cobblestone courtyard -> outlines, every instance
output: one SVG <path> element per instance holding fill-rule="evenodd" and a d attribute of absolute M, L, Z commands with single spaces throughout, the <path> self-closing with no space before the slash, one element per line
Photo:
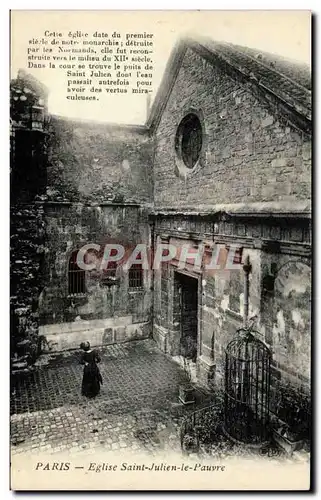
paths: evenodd
<path fill-rule="evenodd" d="M 83 452 L 94 453 L 96 448 L 110 450 L 139 451 L 154 453 L 160 450 L 180 451 L 179 424 L 186 413 L 208 402 L 210 397 L 201 390 L 196 390 L 196 403 L 186 407 L 178 402 L 178 385 L 186 379 L 182 369 L 168 357 L 159 351 L 152 340 L 145 340 L 112 345 L 101 349 L 102 359 L 100 367 L 104 383 L 99 396 L 91 401 L 81 396 L 82 367 L 79 363 L 79 353 L 75 351 L 42 356 L 38 361 L 33 372 L 14 376 L 12 381 L 11 412 L 11 454 L 27 452 L 43 452 L 56 453 L 61 451 L 73 453 Z"/>

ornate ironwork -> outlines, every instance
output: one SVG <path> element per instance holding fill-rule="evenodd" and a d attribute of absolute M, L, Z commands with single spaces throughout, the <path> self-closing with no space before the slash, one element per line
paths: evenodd
<path fill-rule="evenodd" d="M 233 439 L 249 444 L 258 445 L 264 442 L 268 437 L 269 409 L 270 379 L 270 370 L 271 354 L 269 349 L 262 341 L 257 338 L 258 333 L 248 328 L 239 329 L 236 336 L 228 345 L 226 349 L 225 376 L 225 409 L 224 422 L 225 432 Z"/>

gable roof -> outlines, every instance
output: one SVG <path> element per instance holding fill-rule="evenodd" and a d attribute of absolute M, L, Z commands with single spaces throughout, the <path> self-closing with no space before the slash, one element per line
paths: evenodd
<path fill-rule="evenodd" d="M 186 38 L 179 41 L 173 49 L 166 67 L 162 81 L 152 106 L 146 125 L 153 130 L 158 124 L 174 84 L 187 49 L 191 49 L 212 64 L 221 66 L 228 74 L 252 85 L 252 89 L 258 94 L 269 100 L 271 104 L 277 105 L 283 113 L 288 114 L 291 120 L 298 128 L 311 132 L 311 73 L 308 65 L 291 60 L 272 54 L 224 42 L 217 42 L 205 37 L 196 38 Z"/>

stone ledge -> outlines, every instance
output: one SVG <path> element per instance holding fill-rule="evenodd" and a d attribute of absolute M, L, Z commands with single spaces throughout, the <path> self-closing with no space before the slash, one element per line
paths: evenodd
<path fill-rule="evenodd" d="M 205 356 L 201 355 L 198 359 L 200 363 L 201 363 L 206 366 L 209 370 L 214 368 L 215 370 L 216 365 L 215 361 Z"/>
<path fill-rule="evenodd" d="M 132 316 L 123 316 L 121 317 L 116 317 L 104 319 L 86 320 L 80 320 L 78 321 L 54 324 L 41 325 L 39 328 L 39 334 L 47 336 L 48 335 L 57 335 L 61 334 L 77 332 L 88 331 L 88 329 L 96 329 L 113 327 L 118 326 L 124 326 L 132 324 Z"/>
<path fill-rule="evenodd" d="M 284 216 L 289 217 L 302 217 L 311 218 L 311 200 L 291 200 L 289 201 L 254 202 L 246 203 L 224 204 L 211 205 L 209 204 L 198 204 L 196 211 L 194 206 L 186 206 L 176 205 L 160 207 L 156 206 L 151 214 L 153 216 L 180 216 L 178 215 L 190 216 L 194 215 L 199 216 L 205 216 L 221 214 L 232 215 L 246 215 L 256 217 L 280 217 Z"/>
<path fill-rule="evenodd" d="M 56 326 L 56 333 L 48 334 L 45 330 L 41 332 L 46 336 L 48 343 L 52 345 L 52 350 L 49 352 L 55 352 L 72 349 L 78 349 L 81 342 L 89 341 L 92 347 L 135 340 L 145 339 L 149 337 L 150 333 L 150 322 L 126 324 L 120 317 L 118 323 L 112 325 L 107 319 L 102 326 L 97 326 L 97 320 L 87 321 L 87 328 L 75 329 L 68 331 L 59 331 L 59 325 L 49 325 L 52 327 Z"/>

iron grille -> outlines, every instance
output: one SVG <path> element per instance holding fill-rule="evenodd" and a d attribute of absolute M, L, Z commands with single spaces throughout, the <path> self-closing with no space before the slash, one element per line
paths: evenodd
<path fill-rule="evenodd" d="M 236 338 L 229 343 L 226 349 L 225 376 L 225 430 L 229 436 L 244 443 L 257 445 L 267 440 L 269 413 L 270 373 L 271 353 L 267 346 L 255 336 L 250 329 L 239 329 Z"/>
<path fill-rule="evenodd" d="M 85 278 L 85 271 L 78 266 L 77 261 L 77 251 L 75 251 L 70 258 L 69 262 L 68 275 L 68 294 L 73 296 L 78 295 L 82 295 L 86 293 Z"/>
<path fill-rule="evenodd" d="M 129 272 L 129 288 L 134 289 L 138 289 L 143 288 L 143 270 L 141 264 L 134 264 L 130 267 Z"/>

